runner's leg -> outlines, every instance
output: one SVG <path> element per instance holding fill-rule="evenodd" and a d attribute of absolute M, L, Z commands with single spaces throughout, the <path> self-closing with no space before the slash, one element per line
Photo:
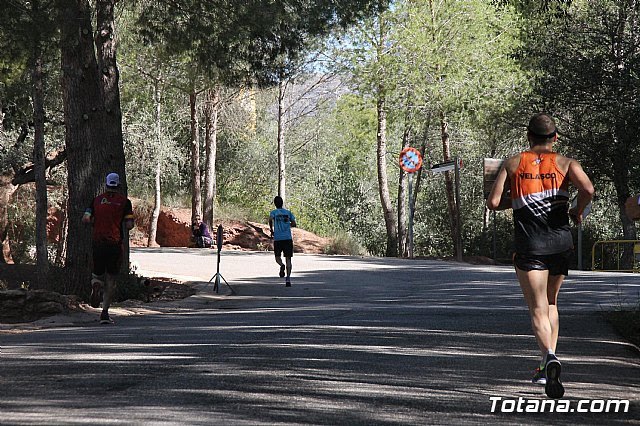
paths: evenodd
<path fill-rule="evenodd" d="M 549 316 L 549 302 L 547 296 L 547 292 L 548 270 L 539 270 L 525 271 L 515 268 L 524 297 L 529 309 L 531 320 L 532 328 L 543 357 L 547 354 L 548 349 L 553 349 L 552 328 Z"/>
<path fill-rule="evenodd" d="M 286 263 L 286 275 L 287 279 L 289 279 L 291 275 L 292 267 L 292 259 L 289 255 L 288 257 L 285 257 Z"/>
<path fill-rule="evenodd" d="M 279 275 L 280 277 L 284 277 L 285 275 L 285 266 L 281 258 L 281 251 L 277 250 L 276 251 L 275 258 L 276 262 L 280 267 L 279 271 Z"/>
<path fill-rule="evenodd" d="M 106 275 L 104 295 L 103 298 L 103 312 L 107 312 L 112 302 L 115 288 L 115 276 L 108 272 Z"/>
<path fill-rule="evenodd" d="M 564 275 L 549 275 L 547 287 L 547 296 L 549 307 L 549 318 L 551 329 L 551 347 L 555 352 L 557 344 L 559 332 L 559 316 L 557 306 L 557 299 L 560 288 L 565 277 Z"/>

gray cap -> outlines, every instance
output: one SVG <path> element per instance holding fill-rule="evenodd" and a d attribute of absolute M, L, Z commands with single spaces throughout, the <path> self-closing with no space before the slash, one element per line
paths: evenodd
<path fill-rule="evenodd" d="M 118 187 L 120 183 L 119 176 L 117 173 L 109 173 L 106 178 L 106 186 L 109 187 Z"/>

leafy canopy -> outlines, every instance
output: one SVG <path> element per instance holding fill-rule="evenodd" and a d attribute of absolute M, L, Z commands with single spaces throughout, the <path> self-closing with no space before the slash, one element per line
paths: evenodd
<path fill-rule="evenodd" d="M 352 0 L 348 1 L 318 0 L 169 0 L 150 2 L 144 6 L 139 20 L 140 32 L 147 41 L 161 43 L 174 53 L 189 52 L 196 63 L 222 81 L 235 83 L 241 79 L 252 80 L 267 84 L 273 83 L 288 72 L 287 67 L 294 62 L 312 37 L 324 35 L 336 27 L 344 27 L 386 6 L 387 0 Z"/>

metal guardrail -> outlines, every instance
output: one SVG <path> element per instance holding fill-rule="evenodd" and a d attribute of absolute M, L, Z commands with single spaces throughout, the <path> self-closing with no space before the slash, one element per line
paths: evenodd
<path fill-rule="evenodd" d="M 607 240 L 605 241 L 598 241 L 593 245 L 592 252 L 592 270 L 597 271 L 610 272 L 614 271 L 625 272 L 640 272 L 640 240 Z"/>

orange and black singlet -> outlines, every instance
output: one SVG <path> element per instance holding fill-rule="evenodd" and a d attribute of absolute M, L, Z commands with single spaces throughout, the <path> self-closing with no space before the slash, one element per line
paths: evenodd
<path fill-rule="evenodd" d="M 570 230 L 568 211 L 569 194 L 568 189 L 569 181 L 556 164 L 557 153 L 545 152 L 539 154 L 531 151 L 525 151 L 520 154 L 520 162 L 516 171 L 511 177 L 511 193 L 514 222 L 515 251 L 519 254 L 546 255 L 564 252 L 573 248 L 573 242 Z"/>

